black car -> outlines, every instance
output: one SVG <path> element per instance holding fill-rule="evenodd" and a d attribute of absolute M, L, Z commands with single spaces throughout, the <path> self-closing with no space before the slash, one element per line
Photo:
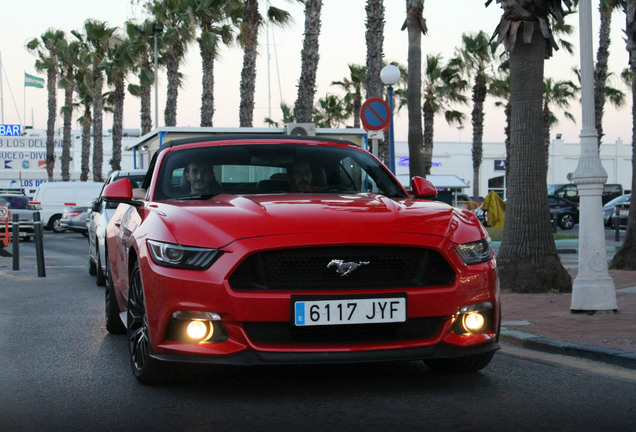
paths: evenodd
<path fill-rule="evenodd" d="M 575 202 L 553 196 L 548 197 L 552 221 L 556 220 L 557 225 L 564 230 L 572 229 L 579 221 L 579 204 Z"/>

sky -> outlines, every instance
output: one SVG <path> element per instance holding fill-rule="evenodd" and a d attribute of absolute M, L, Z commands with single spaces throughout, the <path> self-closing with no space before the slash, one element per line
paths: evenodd
<path fill-rule="evenodd" d="M 45 129 L 47 117 L 47 90 L 24 86 L 24 72 L 46 78 L 45 73 L 37 73 L 34 66 L 36 57 L 25 49 L 26 43 L 51 28 L 63 30 L 71 37 L 70 30 L 82 30 L 86 19 L 104 20 L 111 26 L 122 27 L 126 20 L 142 21 L 146 17 L 142 8 L 128 0 L 26 0 L 12 3 L 10 14 L 5 13 L 0 32 L 0 52 L 2 64 L 2 123 L 9 124 L 33 123 L 34 129 Z M 259 37 L 260 47 L 257 65 L 256 108 L 254 114 L 254 127 L 266 126 L 264 119 L 270 116 L 277 121 L 281 120 L 280 101 L 292 106 L 296 99 L 304 25 L 304 6 L 285 0 L 269 0 L 272 5 L 290 10 L 295 22 L 286 29 L 275 28 L 263 29 Z M 322 21 L 319 45 L 320 61 L 318 68 L 316 101 L 327 93 L 342 95 L 342 91 L 330 83 L 348 76 L 348 63 L 365 64 L 366 47 L 365 38 L 366 0 L 323 0 Z M 424 13 L 428 26 L 428 35 L 422 37 L 422 56 L 439 53 L 447 60 L 461 44 L 462 33 L 475 33 L 481 30 L 492 35 L 501 15 L 502 8 L 495 2 L 486 8 L 483 0 L 427 0 Z M 222 48 L 215 66 L 215 113 L 213 121 L 215 127 L 237 127 L 239 123 L 240 77 L 242 62 L 242 50 L 236 46 Z M 177 126 L 196 126 L 200 123 L 201 63 L 198 48 L 193 44 L 180 70 L 185 78 L 178 96 Z M 387 62 L 395 61 L 407 65 L 408 34 L 401 30 L 405 15 L 405 0 L 385 0 L 384 55 Z M 570 69 L 579 64 L 578 13 L 567 20 L 578 30 L 569 39 L 575 46 L 574 56 L 560 49 L 545 65 L 545 76 L 555 79 L 577 81 Z M 619 110 L 606 106 L 604 125 L 606 143 L 621 139 L 629 143 L 632 134 L 631 102 Z M 611 84 L 627 92 L 617 77 L 629 62 L 622 33 L 626 22 L 621 11 L 613 15 L 612 41 L 609 69 L 617 76 Z M 470 106 L 457 107 L 467 115 L 463 129 L 448 125 L 440 115 L 435 120 L 435 141 L 471 142 Z M 502 110 L 487 100 L 485 116 L 484 142 L 503 142 L 505 118 Z M 579 142 L 581 111 L 580 104 L 575 101 L 568 110 L 577 118 L 576 124 L 558 114 L 560 121 L 552 130 L 552 136 L 561 133 L 565 142 Z M 140 129 L 139 100 L 127 93 L 124 116 L 124 129 Z M 395 117 L 395 141 L 406 141 L 408 130 L 407 112 L 405 107 Z M 163 123 L 167 80 L 164 69 L 159 71 L 159 123 Z M 598 38 L 598 8 L 593 5 L 594 50 L 595 54 Z M 104 120 L 105 130 L 112 126 L 112 117 L 107 114 Z M 58 108 L 63 98 L 63 92 L 58 92 Z M 265 1 L 261 1 L 261 11 L 263 15 Z M 75 115 L 73 127 L 78 128 Z M 152 105 L 154 120 L 154 99 Z"/>

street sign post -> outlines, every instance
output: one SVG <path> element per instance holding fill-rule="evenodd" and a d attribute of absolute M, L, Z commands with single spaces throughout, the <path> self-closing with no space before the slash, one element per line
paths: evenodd
<path fill-rule="evenodd" d="M 360 116 L 364 129 L 368 131 L 383 131 L 387 129 L 391 121 L 389 105 L 381 98 L 373 97 L 365 101 L 362 106 Z"/>

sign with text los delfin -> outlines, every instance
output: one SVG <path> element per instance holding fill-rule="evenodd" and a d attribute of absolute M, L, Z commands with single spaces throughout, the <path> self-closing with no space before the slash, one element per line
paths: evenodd
<path fill-rule="evenodd" d="M 19 125 L 8 125 L 0 124 L 0 136 L 21 136 L 21 126 Z"/>

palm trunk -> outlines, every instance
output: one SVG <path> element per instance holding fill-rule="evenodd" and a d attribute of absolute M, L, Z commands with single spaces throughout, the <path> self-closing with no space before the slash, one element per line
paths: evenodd
<path fill-rule="evenodd" d="M 141 93 L 141 132 L 142 136 L 148 133 L 152 130 L 151 105 L 151 85 L 142 82 L 140 83 Z M 145 56 L 143 60 L 142 67 L 147 70 L 151 70 L 150 61 L 148 56 Z M 155 127 L 159 127 L 156 124 Z"/>
<path fill-rule="evenodd" d="M 247 0 L 245 6 L 243 18 L 247 24 L 245 32 L 246 34 L 243 61 L 243 65 L 241 73 L 240 90 L 240 98 L 239 119 L 241 127 L 253 127 L 254 100 L 256 77 L 256 64 L 258 41 L 258 33 L 261 22 L 261 17 L 258 11 L 258 0 Z"/>
<path fill-rule="evenodd" d="M 201 39 L 199 42 L 203 73 L 202 78 L 201 114 L 200 125 L 202 127 L 213 127 L 214 102 L 214 63 L 215 55 L 214 51 L 209 49 Z"/>
<path fill-rule="evenodd" d="M 420 20 L 422 16 L 423 0 L 421 7 L 415 3 L 411 8 L 407 0 L 407 16 L 405 24 L 408 32 L 408 88 L 407 93 L 409 166 L 410 177 L 417 176 L 425 177 L 430 171 L 432 160 L 432 142 L 425 148 L 427 144 L 423 143 L 422 120 L 422 98 L 421 89 L 422 85 L 421 72 L 422 59 L 421 50 L 421 36 L 423 31 Z"/>
<path fill-rule="evenodd" d="M 93 98 L 93 177 L 93 181 L 97 182 L 101 182 L 104 180 L 102 175 L 103 155 L 103 141 L 102 137 L 103 129 L 103 102 L 102 97 L 103 77 L 100 71 L 96 71 L 93 77 L 95 85 L 95 94 Z"/>
<path fill-rule="evenodd" d="M 599 33 L 599 45 L 597 53 L 597 61 L 594 73 L 594 92 L 595 114 L 595 126 L 597 131 L 599 149 L 601 144 L 603 135 L 603 126 L 602 124 L 604 112 L 605 98 L 605 93 L 608 65 L 610 39 L 611 21 L 611 17 L 612 11 L 604 11 L 601 7 L 601 21 Z"/>
<path fill-rule="evenodd" d="M 632 123 L 633 127 L 632 146 L 632 177 L 631 190 L 636 191 L 636 0 L 627 0 L 624 7 L 626 14 L 626 43 L 630 58 L 630 67 L 632 74 L 632 81 L 631 85 L 632 95 Z M 636 270 L 636 214 L 635 207 L 630 207 L 628 218 L 624 243 L 619 251 L 614 256 L 611 263 L 610 268 L 614 269 L 629 270 Z"/>
<path fill-rule="evenodd" d="M 70 181 L 70 175 L 69 169 L 70 161 L 70 154 L 71 140 L 73 93 L 74 87 L 72 73 L 72 71 L 66 75 L 70 83 L 70 87 L 65 89 L 65 104 L 63 124 L 63 130 L 62 153 L 61 161 L 62 179 L 64 181 Z"/>
<path fill-rule="evenodd" d="M 114 110 L 113 117 L 112 140 L 113 140 L 112 147 L 112 158 L 110 162 L 112 170 L 121 170 L 122 137 L 123 119 L 125 92 L 125 83 L 123 78 L 116 82 L 114 92 Z"/>
<path fill-rule="evenodd" d="M 320 16 L 322 0 L 305 0 L 305 30 L 303 46 L 301 54 L 301 73 L 298 88 L 297 105 L 295 117 L 297 122 L 302 123 L 307 123 L 312 121 L 314 98 L 316 89 L 315 84 L 319 58 L 319 38 L 321 23 Z"/>
<path fill-rule="evenodd" d="M 485 74 L 480 71 L 475 78 L 475 84 L 473 88 L 473 106 L 472 117 L 473 139 L 472 150 L 473 172 L 473 200 L 478 202 L 480 186 L 480 168 L 483 158 L 483 135 L 484 113 L 483 109 L 484 103 L 487 93 L 487 82 Z"/>
<path fill-rule="evenodd" d="M 87 181 L 90 170 L 90 150 L 91 143 L 90 130 L 92 122 L 91 105 L 86 105 L 84 112 L 82 126 L 81 168 L 80 181 Z"/>
<path fill-rule="evenodd" d="M 428 99 L 434 96 L 425 95 L 425 101 L 423 107 L 423 120 L 424 124 L 423 139 L 422 156 L 426 174 L 429 174 L 432 166 L 432 158 L 434 135 L 434 118 L 435 114 L 430 100 Z M 411 174 L 412 178 L 415 174 Z"/>
<path fill-rule="evenodd" d="M 55 158 L 55 143 L 54 139 L 55 127 L 55 122 L 57 113 L 56 90 L 57 75 L 55 68 L 50 68 L 47 72 L 48 107 L 47 133 L 46 146 L 46 166 L 48 181 L 53 181 Z"/>
<path fill-rule="evenodd" d="M 178 70 L 179 68 L 179 63 L 177 59 L 172 56 L 166 56 L 166 64 L 168 85 L 167 86 L 167 95 L 166 104 L 164 112 L 164 120 L 165 126 L 176 126 L 177 120 L 176 115 L 179 80 Z"/>
<path fill-rule="evenodd" d="M 384 86 L 381 80 L 380 75 L 383 63 L 384 19 L 384 10 L 383 0 L 368 0 L 365 8 L 367 16 L 366 39 L 367 54 L 366 61 L 366 74 L 365 78 L 366 94 L 367 99 L 373 97 L 383 97 L 384 93 Z M 387 139 L 383 139 L 379 141 L 378 152 L 378 157 L 386 164 L 388 164 L 389 144 Z M 355 109 L 354 127 L 359 128 L 360 124 L 359 114 L 360 105 Z"/>
<path fill-rule="evenodd" d="M 571 278 L 560 262 L 552 234 L 550 222 L 550 212 L 547 199 L 542 121 L 542 101 L 543 73 L 546 43 L 539 31 L 535 30 L 530 44 L 518 40 L 510 54 L 511 104 L 511 140 L 509 156 L 512 169 L 508 170 L 508 199 L 503 239 L 497 260 L 502 289 L 517 292 L 547 292 L 554 290 L 561 292 L 571 291 Z"/>

